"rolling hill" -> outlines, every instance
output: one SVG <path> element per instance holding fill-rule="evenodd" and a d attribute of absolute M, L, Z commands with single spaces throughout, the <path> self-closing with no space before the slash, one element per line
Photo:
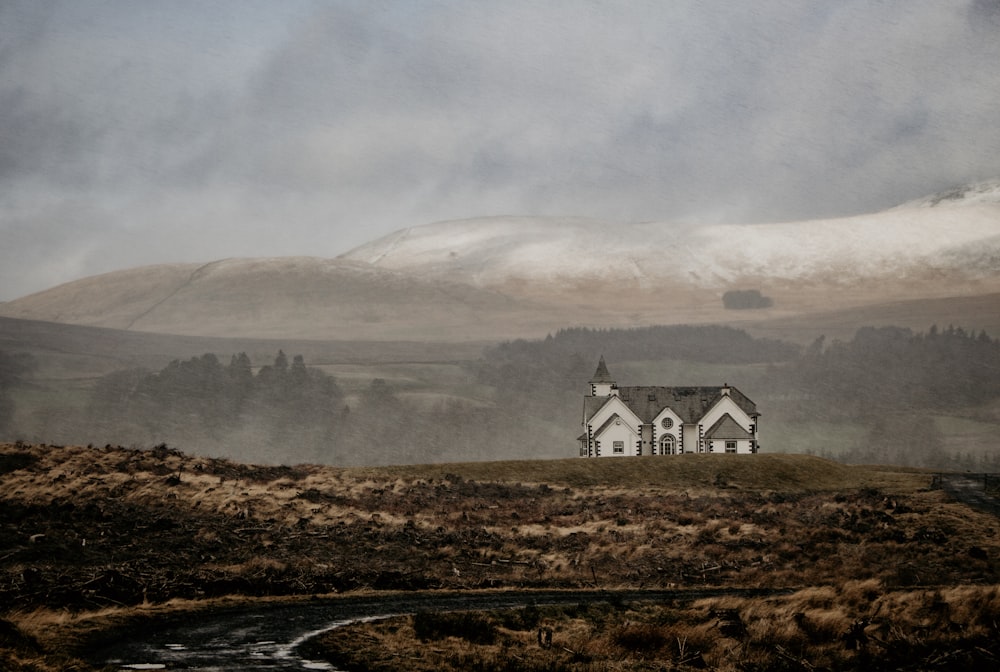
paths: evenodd
<path fill-rule="evenodd" d="M 536 306 L 491 290 L 434 279 L 426 279 L 345 260 L 304 257 L 229 259 L 203 264 L 169 264 L 130 269 L 86 278 L 0 305 L 0 314 L 10 317 L 136 331 L 219 337 L 288 338 L 327 340 L 356 339 L 389 340 L 481 340 L 495 335 L 493 328 L 480 328 L 477 317 L 484 312 L 504 321 L 532 325 L 542 314 Z"/>
<path fill-rule="evenodd" d="M 839 219 L 748 225 L 695 225 L 660 222 L 624 224 L 577 218 L 499 217 L 437 223 L 400 230 L 333 259 L 302 257 L 221 260 L 203 264 L 168 264 L 136 268 L 88 277 L 0 305 L 0 316 L 137 331 L 200 336 L 265 338 L 462 341 L 536 337 L 563 326 L 636 326 L 656 324 L 808 319 L 810 314 L 860 309 L 879 315 L 879 306 L 917 300 L 975 299 L 976 306 L 995 306 L 1000 282 L 1000 181 L 977 184 L 907 203 L 884 212 Z M 775 301 L 768 310 L 726 311 L 720 302 L 724 291 L 751 288 L 760 290 Z"/>

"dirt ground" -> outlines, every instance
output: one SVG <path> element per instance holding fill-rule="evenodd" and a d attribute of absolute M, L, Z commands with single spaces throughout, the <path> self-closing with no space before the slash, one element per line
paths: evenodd
<path fill-rule="evenodd" d="M 666 588 L 708 585 L 795 588 L 871 580 L 893 591 L 922 586 L 997 585 L 1000 551 L 997 519 L 959 504 L 931 488 L 931 474 L 870 471 L 860 487 L 786 492 L 718 481 L 717 486 L 684 488 L 657 485 L 655 479 L 631 487 L 575 486 L 513 480 L 468 478 L 480 468 L 443 465 L 435 477 L 418 469 L 355 470 L 320 467 L 255 467 L 222 460 L 187 456 L 164 446 L 148 449 L 3 444 L 0 453 L 0 625 L 14 629 L 40 611 L 76 613 L 165 602 L 172 599 L 204 600 L 225 596 L 293 596 L 353 591 L 495 588 Z M 815 458 L 805 464 L 823 468 Z"/>

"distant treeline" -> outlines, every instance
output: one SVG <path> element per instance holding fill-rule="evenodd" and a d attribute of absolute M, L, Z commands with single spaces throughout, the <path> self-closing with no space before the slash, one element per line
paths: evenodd
<path fill-rule="evenodd" d="M 568 328 L 540 340 L 514 340 L 486 349 L 481 359 L 468 365 L 475 380 L 496 390 L 494 405 L 489 414 L 490 432 L 476 446 L 496 445 L 500 439 L 508 446 L 521 451 L 542 441 L 558 441 L 564 457 L 575 455 L 575 435 L 581 430 L 581 397 L 594 373 L 599 357 L 604 355 L 613 371 L 622 372 L 614 366 L 623 362 L 673 360 L 713 364 L 745 365 L 789 361 L 801 350 L 792 344 L 766 339 L 756 339 L 743 331 L 721 326 L 657 326 L 631 329 L 604 329 Z M 660 384 L 698 384 L 690 380 L 677 381 L 663 380 Z M 539 432 L 543 428 L 561 428 L 561 434 Z"/>
<path fill-rule="evenodd" d="M 228 365 L 223 365 L 215 355 L 210 353 L 184 361 L 176 360 L 157 372 L 140 369 L 121 370 L 102 377 L 94 388 L 88 410 L 90 423 L 122 442 L 177 441 L 179 437 L 198 436 L 218 439 L 251 425 L 272 440 L 300 436 L 307 431 L 327 439 L 332 438 L 344 396 L 332 377 L 314 368 L 307 368 L 301 354 L 290 361 L 283 351 L 279 351 L 273 363 L 259 368 L 255 375 L 250 358 L 245 353 L 233 354 Z"/>
<path fill-rule="evenodd" d="M 679 325 L 623 329 L 568 328 L 540 340 L 514 340 L 486 350 L 482 359 L 472 365 L 478 381 L 493 386 L 501 393 L 501 397 L 529 408 L 547 408 L 558 399 L 557 394 L 564 391 L 579 396 L 592 376 L 599 357 L 603 356 L 610 362 L 672 360 L 724 364 L 749 364 L 787 361 L 799 353 L 799 347 L 782 341 L 753 338 L 744 331 L 722 326 L 696 326 Z"/>
<path fill-rule="evenodd" d="M 78 421 L 79 436 L 90 436 L 102 442 L 138 445 L 168 444 L 186 446 L 247 461 L 280 462 L 313 462 L 347 465 L 397 463 L 470 459 L 465 446 L 474 443 L 490 422 L 480 409 L 454 408 L 444 403 L 438 408 L 417 408 L 396 396 L 395 390 L 382 379 L 375 378 L 363 392 L 348 400 L 332 376 L 307 365 L 300 354 L 290 359 L 280 350 L 273 362 L 255 371 L 246 353 L 235 354 L 225 366 L 211 353 L 183 361 L 177 359 L 158 372 L 139 369 L 117 371 L 100 378 L 92 392 L 86 416 Z"/>
<path fill-rule="evenodd" d="M 724 326 L 711 325 L 701 326 L 676 325 L 621 329 L 570 328 L 561 330 L 543 340 L 506 342 L 486 352 L 486 359 L 494 361 L 542 360 L 576 354 L 593 359 L 602 353 L 609 361 L 652 360 L 670 359 L 714 363 L 737 363 L 741 364 L 786 361 L 798 355 L 801 348 L 788 342 L 771 339 L 754 338 L 744 331 Z"/>
<path fill-rule="evenodd" d="M 1000 398 L 1000 342 L 981 331 L 976 333 L 952 326 L 942 330 L 935 326 L 923 334 L 902 327 L 860 328 L 851 340 L 828 343 L 822 336 L 804 350 L 788 342 L 753 338 L 742 330 L 718 326 L 663 326 L 638 329 L 565 329 L 542 340 L 506 342 L 485 351 L 483 359 L 474 365 L 481 382 L 500 387 L 517 387 L 528 394 L 540 384 L 581 390 L 601 354 L 610 362 L 676 360 L 722 364 L 773 364 L 761 385 L 765 392 L 807 399 L 851 418 L 865 417 L 877 412 L 913 409 L 932 409 L 944 411 L 983 404 Z"/>
<path fill-rule="evenodd" d="M 777 377 L 777 382 L 851 417 L 864 417 L 879 413 L 911 409 L 946 411 L 980 405 L 1000 398 L 1000 342 L 989 337 L 985 332 L 973 333 L 952 326 L 940 331 L 935 325 L 926 333 L 915 333 L 909 329 L 897 327 L 861 328 L 849 342 L 835 341 L 827 346 L 821 337 Z"/>
<path fill-rule="evenodd" d="M 272 363 L 255 371 L 247 354 L 234 354 L 227 365 L 211 354 L 171 363 L 160 371 L 133 369 L 115 372 L 100 379 L 93 390 L 85 424 L 93 436 L 128 444 L 214 444 L 220 452 L 276 461 L 318 461 L 343 464 L 388 463 L 559 455 L 562 436 L 578 426 L 579 399 L 601 353 L 613 359 L 687 359 L 695 361 L 748 363 L 787 360 L 799 351 L 794 345 L 752 338 L 747 333 L 723 327 L 675 326 L 620 330 L 565 329 L 541 341 L 514 341 L 485 350 L 483 358 L 467 365 L 472 379 L 495 390 L 491 403 L 444 401 L 430 407 L 400 396 L 387 382 L 376 378 L 364 392 L 348 400 L 332 377 L 307 365 L 300 355 L 290 359 L 281 351 Z"/>
<path fill-rule="evenodd" d="M 753 337 L 732 328 L 683 326 L 620 330 L 567 329 L 543 340 L 508 342 L 486 351 L 483 359 L 475 364 L 477 379 L 498 389 L 503 404 L 525 416 L 559 418 L 568 428 L 579 422 L 579 397 L 601 353 L 610 362 L 677 360 L 735 365 L 768 363 L 766 371 L 733 382 L 761 404 L 765 429 L 771 422 L 807 426 L 813 423 L 845 423 L 866 430 L 862 440 L 827 456 L 854 462 L 889 463 L 928 467 L 971 466 L 968 455 L 950 454 L 944 447 L 945 439 L 932 417 L 957 412 L 996 421 L 981 408 L 1000 400 L 1000 341 L 953 326 L 921 333 L 898 327 L 859 328 L 852 340 L 828 343 L 822 336 L 802 352 L 796 345 Z M 986 455 L 987 462 L 973 466 L 1000 468 L 1000 456 Z M 691 381 L 664 381 L 660 384 L 687 384 Z M 806 443 L 785 448 L 808 450 Z"/>
<path fill-rule="evenodd" d="M 173 417 L 184 422 L 199 417 L 215 424 L 237 421 L 245 413 L 265 413 L 275 421 L 296 420 L 302 416 L 329 415 L 342 395 L 333 378 L 316 369 L 307 368 L 302 355 L 296 355 L 290 364 L 284 352 L 279 351 L 272 365 L 264 365 L 254 374 L 251 361 L 245 353 L 234 354 L 226 367 L 211 352 L 185 361 L 175 360 L 158 372 L 134 369 L 115 372 L 102 378 L 94 389 L 92 410 L 99 413 L 128 413 L 136 405 L 153 405 L 161 416 Z"/>
<path fill-rule="evenodd" d="M 234 354 L 225 365 L 213 354 L 172 362 L 161 370 L 127 369 L 99 378 L 81 412 L 67 410 L 55 393 L 25 419 L 49 433 L 48 440 L 153 445 L 164 442 L 196 451 L 262 462 L 316 462 L 344 465 L 572 456 L 580 423 L 581 398 L 602 354 L 619 377 L 626 362 L 636 374 L 645 362 L 679 372 L 678 378 L 637 383 L 620 377 L 620 384 L 719 384 L 721 380 L 701 381 L 699 367 L 736 385 L 759 404 L 764 438 L 770 427 L 781 427 L 790 444 L 779 448 L 795 452 L 810 451 L 810 434 L 832 424 L 852 428 L 829 456 L 847 461 L 1000 469 L 999 459 L 979 450 L 988 463 L 971 464 L 969 456 L 949 454 L 939 417 L 944 414 L 1000 424 L 1000 340 L 954 327 L 917 333 L 899 327 L 861 328 L 851 340 L 828 343 L 821 337 L 805 349 L 785 342 L 753 338 L 744 331 L 720 326 L 666 326 L 635 329 L 564 329 L 543 339 L 510 341 L 485 350 L 481 358 L 466 364 L 467 379 L 440 397 L 404 394 L 380 378 L 348 397 L 330 375 L 280 351 L 272 362 L 257 369 L 245 353 Z M 30 389 L 31 358 L 0 354 L 0 428 L 12 439 L 18 428 L 11 426 L 15 386 Z"/>
<path fill-rule="evenodd" d="M 937 468 L 960 468 L 993 471 L 1000 469 L 1000 454 L 990 450 L 994 446 L 979 446 L 979 457 L 975 458 L 967 451 L 946 450 L 946 437 L 933 417 L 952 414 L 993 423 L 999 419 L 988 408 L 1000 399 L 1000 343 L 983 332 L 975 333 L 951 326 L 941 331 L 935 326 L 924 334 L 898 327 L 860 328 L 851 341 L 826 344 L 824 338 L 817 339 L 801 356 L 786 366 L 775 369 L 766 381 L 769 388 L 787 400 L 776 406 L 777 415 L 796 420 L 848 423 L 867 429 L 862 441 L 827 456 L 850 462 L 884 463 Z"/>

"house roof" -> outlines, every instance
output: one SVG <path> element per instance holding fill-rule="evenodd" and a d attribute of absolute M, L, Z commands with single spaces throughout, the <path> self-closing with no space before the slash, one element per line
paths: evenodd
<path fill-rule="evenodd" d="M 604 396 L 584 396 L 584 418 L 588 421 L 609 401 L 610 397 Z"/>
<path fill-rule="evenodd" d="M 608 427 L 616 422 L 616 421 L 621 422 L 621 416 L 616 413 L 612 413 L 610 417 L 602 424 L 602 426 L 592 433 L 595 438 L 601 435 Z"/>
<path fill-rule="evenodd" d="M 725 414 L 706 431 L 705 437 L 709 439 L 753 439 L 753 435 L 748 432 L 742 427 L 728 414 Z"/>
<path fill-rule="evenodd" d="M 738 406 L 749 415 L 756 415 L 756 405 L 744 395 L 733 387 L 682 387 L 635 386 L 619 388 L 619 398 L 645 423 L 651 423 L 667 406 L 679 416 L 683 423 L 696 423 L 722 398 L 724 389 L 728 389 L 729 395 Z M 595 398 L 605 402 L 607 398 Z"/>
<path fill-rule="evenodd" d="M 602 355 L 594 375 L 589 382 L 592 383 L 613 383 L 614 381 L 607 368 L 603 355 Z"/>
<path fill-rule="evenodd" d="M 734 387 L 726 385 L 714 387 L 686 387 L 636 386 L 612 388 L 618 394 L 609 396 L 584 396 L 584 424 L 588 424 L 591 418 L 615 396 L 645 424 L 652 423 L 664 409 L 669 408 L 679 417 L 682 423 L 691 424 L 699 422 L 724 396 L 729 396 L 737 406 L 751 417 L 757 417 L 756 404 Z M 590 383 L 614 383 L 602 355 Z"/>

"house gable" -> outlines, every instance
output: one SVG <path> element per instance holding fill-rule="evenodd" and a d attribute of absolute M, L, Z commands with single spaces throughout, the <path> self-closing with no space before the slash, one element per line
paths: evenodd
<path fill-rule="evenodd" d="M 711 453 L 723 453 L 751 454 L 757 452 L 757 446 L 754 434 L 743 427 L 731 416 L 727 413 L 714 423 L 705 434 L 705 451 Z"/>
<path fill-rule="evenodd" d="M 732 393 L 732 388 L 726 388 L 731 392 L 726 395 L 720 395 L 713 405 L 707 410 L 700 421 L 704 427 L 713 427 L 725 416 L 729 416 L 731 420 L 752 435 L 757 415 L 755 407 L 752 414 L 747 412 L 738 402 Z"/>
<path fill-rule="evenodd" d="M 705 438 L 710 439 L 740 439 L 749 440 L 753 438 L 753 435 L 737 423 L 729 414 L 725 414 L 713 425 L 705 432 Z"/>
<path fill-rule="evenodd" d="M 609 397 L 586 398 L 584 424 L 584 434 L 581 441 L 580 455 L 585 456 L 634 455 L 641 453 L 641 440 L 642 422 L 618 396 Z M 615 452 L 616 442 L 622 442 L 622 452 Z"/>
<path fill-rule="evenodd" d="M 620 397 L 612 396 L 613 397 L 599 398 L 602 402 L 597 409 L 597 410 L 584 419 L 588 429 L 593 429 L 602 425 L 613 415 L 617 415 L 631 426 L 632 426 L 635 432 L 639 433 L 639 428 L 643 423 L 641 419 L 624 403 Z"/>
<path fill-rule="evenodd" d="M 593 434 L 593 438 L 596 456 L 630 456 L 639 454 L 639 432 L 617 414 L 612 414 Z"/>
<path fill-rule="evenodd" d="M 667 432 L 676 433 L 680 428 L 684 421 L 680 416 L 669 407 L 665 407 L 653 418 L 651 424 L 653 425 L 656 434 Z"/>

